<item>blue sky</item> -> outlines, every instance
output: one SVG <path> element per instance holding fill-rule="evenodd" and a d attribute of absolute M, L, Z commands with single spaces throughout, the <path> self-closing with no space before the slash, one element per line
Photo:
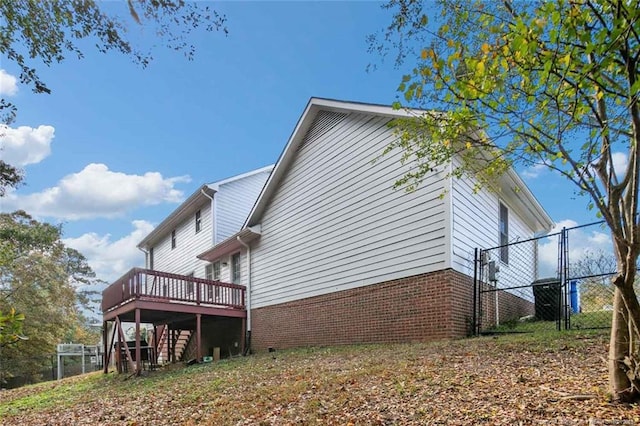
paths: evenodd
<path fill-rule="evenodd" d="M 384 28 L 391 16 L 375 2 L 227 2 L 211 4 L 227 16 L 229 33 L 194 33 L 191 40 L 197 49 L 194 61 L 187 61 L 181 53 L 159 48 L 153 51 L 154 61 L 144 70 L 122 55 L 96 53 L 87 42 L 84 59 L 68 58 L 64 63 L 36 68 L 53 93 L 37 95 L 11 79 L 19 72 L 14 64 L 0 57 L 0 93 L 19 107 L 17 120 L 5 134 L 0 154 L 13 163 L 25 166 L 26 184 L 0 201 L 1 211 L 23 208 L 42 220 L 63 224 L 67 244 L 83 251 L 100 277 L 110 281 L 131 267 L 142 265 L 142 255 L 134 246 L 198 186 L 276 162 L 310 96 L 374 103 L 392 104 L 402 72 L 367 52 L 366 36 Z M 520 170 L 529 186 L 557 224 L 587 223 L 596 219 L 594 213 L 586 210 L 587 200 L 576 198 L 570 185 L 546 170 Z M 144 44 L 154 39 L 149 27 L 130 24 L 130 35 Z M 128 16 L 123 3 L 104 3 L 110 11 Z M 366 66 L 372 62 L 380 65 L 376 71 L 366 72 Z"/>

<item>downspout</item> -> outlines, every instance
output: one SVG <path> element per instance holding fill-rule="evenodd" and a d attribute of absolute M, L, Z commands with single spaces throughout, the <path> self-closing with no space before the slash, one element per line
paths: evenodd
<path fill-rule="evenodd" d="M 247 324 L 245 340 L 244 351 L 243 355 L 247 355 L 250 351 L 251 339 L 251 249 L 250 245 L 244 242 L 238 234 L 237 240 L 242 246 L 246 248 L 247 252 L 247 259 L 246 257 L 247 266 Z"/>
<path fill-rule="evenodd" d="M 211 215 L 212 233 L 212 244 L 215 245 L 216 243 L 216 232 L 215 211 L 215 202 L 214 197 L 211 196 L 207 194 L 203 186 L 201 189 L 201 193 L 211 200 L 211 210 L 210 217 Z"/>
<path fill-rule="evenodd" d="M 149 261 L 148 257 L 149 253 L 145 248 L 141 247 L 138 246 L 137 248 L 145 254 L 145 269 L 149 269 Z"/>

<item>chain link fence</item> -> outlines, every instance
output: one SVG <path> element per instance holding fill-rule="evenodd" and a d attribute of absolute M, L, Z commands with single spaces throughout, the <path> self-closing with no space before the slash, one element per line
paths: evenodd
<path fill-rule="evenodd" d="M 475 256 L 474 326 L 476 334 L 579 329 L 601 329 L 610 327 L 612 315 L 613 293 L 612 279 L 616 272 L 616 264 L 611 245 L 611 236 L 602 221 L 581 226 L 565 227 L 559 232 L 540 237 L 486 249 L 476 249 Z"/>
<path fill-rule="evenodd" d="M 46 381 L 57 380 L 58 376 L 58 357 L 56 353 L 32 357 L 23 357 L 16 359 L 8 358 L 0 359 L 0 389 L 11 389 L 27 385 Z M 63 364 L 62 374 L 64 378 L 82 374 L 83 372 L 82 357 L 60 357 Z M 89 357 L 85 358 L 84 372 L 90 372 L 95 371 L 101 368 L 102 359 L 92 359 L 95 357 Z"/>
<path fill-rule="evenodd" d="M 55 380 L 57 377 L 57 358 L 56 354 L 45 354 L 45 355 L 34 357 L 23 357 L 16 359 L 5 357 L 1 360 L 0 369 L 0 388 L 9 389 L 20 387 L 29 384 L 37 383 L 43 381 Z"/>

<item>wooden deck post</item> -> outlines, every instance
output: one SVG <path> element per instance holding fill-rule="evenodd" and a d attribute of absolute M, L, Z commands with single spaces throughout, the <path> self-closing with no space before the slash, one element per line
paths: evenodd
<path fill-rule="evenodd" d="M 241 323 L 241 328 L 240 345 L 241 355 L 245 355 L 246 334 L 246 325 L 247 321 L 246 318 L 242 318 Z"/>
<path fill-rule="evenodd" d="M 122 373 L 122 362 L 121 358 L 122 352 L 122 346 L 121 335 L 119 330 L 120 326 L 120 322 L 118 317 L 116 317 L 116 321 L 114 323 L 114 331 L 116 331 L 117 337 L 117 347 L 115 350 L 115 357 L 116 367 L 118 374 Z"/>
<path fill-rule="evenodd" d="M 197 362 L 201 362 L 202 358 L 202 354 L 201 341 L 202 343 L 201 334 L 201 314 L 196 314 L 196 344 L 197 348 L 196 355 L 196 360 Z"/>
<path fill-rule="evenodd" d="M 176 330 L 172 328 L 171 331 L 171 363 L 176 363 L 176 349 Z"/>
<path fill-rule="evenodd" d="M 152 357 L 152 362 L 153 366 L 152 369 L 153 369 L 157 368 L 157 364 L 158 364 L 157 360 L 158 336 L 158 332 L 157 327 L 155 324 L 153 327 L 153 336 Z"/>
<path fill-rule="evenodd" d="M 111 348 L 109 346 L 108 338 L 107 321 L 103 321 L 102 331 L 103 345 L 103 370 L 104 374 L 108 374 L 108 364 L 110 356 L 109 357 Z"/>
<path fill-rule="evenodd" d="M 171 343 L 172 333 L 170 324 L 167 324 L 166 335 L 166 362 L 169 363 L 171 362 L 171 357 L 170 359 L 171 353 Z"/>
<path fill-rule="evenodd" d="M 166 338 L 166 355 L 167 355 L 166 359 L 168 363 L 172 363 L 171 356 L 171 348 L 173 335 L 171 325 L 167 323 Z"/>
<path fill-rule="evenodd" d="M 140 375 L 142 370 L 141 354 L 140 323 L 140 310 L 138 307 L 135 311 L 135 334 L 136 344 L 135 348 L 136 366 L 136 375 Z"/>
<path fill-rule="evenodd" d="M 119 337 L 119 340 L 123 342 L 123 345 L 124 346 L 119 345 L 118 353 L 121 351 L 123 347 L 125 348 L 124 353 L 126 358 L 128 362 L 128 371 L 133 372 L 135 367 L 131 356 L 129 348 L 127 344 L 124 331 L 123 332 L 121 321 L 120 323 L 119 318 L 117 321 Z M 119 373 L 123 372 L 122 371 L 122 367 L 120 367 Z"/>

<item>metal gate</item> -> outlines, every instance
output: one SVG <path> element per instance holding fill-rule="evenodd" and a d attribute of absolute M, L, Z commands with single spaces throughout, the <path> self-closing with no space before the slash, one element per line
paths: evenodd
<path fill-rule="evenodd" d="M 563 229 L 559 232 L 491 248 L 476 249 L 474 257 L 473 330 L 476 335 L 494 333 L 525 332 L 595 328 L 606 328 L 610 326 L 612 295 L 611 277 L 616 273 L 612 250 L 608 250 L 605 242 L 611 240 L 600 222 Z M 595 236 L 603 243 L 598 251 L 581 241 Z M 570 238 L 576 242 L 576 247 L 570 251 Z"/>

